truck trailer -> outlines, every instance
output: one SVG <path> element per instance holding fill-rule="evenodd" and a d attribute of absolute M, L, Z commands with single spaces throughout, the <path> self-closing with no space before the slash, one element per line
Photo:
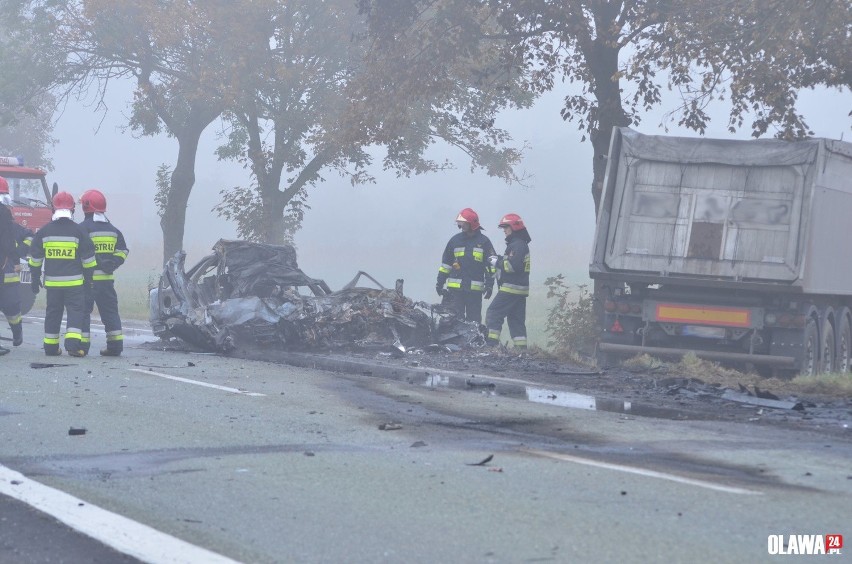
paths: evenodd
<path fill-rule="evenodd" d="M 848 372 L 852 366 L 852 247 L 852 165 L 852 143 L 820 138 L 789 142 L 778 140 L 731 140 L 645 135 L 628 128 L 613 129 L 590 266 L 601 330 L 598 346 L 599 361 L 643 353 L 664 357 L 682 355 L 690 351 L 703 358 L 752 364 L 760 371 L 814 374 L 824 372 Z"/>

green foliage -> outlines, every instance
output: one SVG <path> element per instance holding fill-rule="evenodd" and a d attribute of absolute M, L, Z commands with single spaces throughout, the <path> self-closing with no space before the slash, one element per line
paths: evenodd
<path fill-rule="evenodd" d="M 168 200 L 168 195 L 171 185 L 171 179 L 172 169 L 167 164 L 161 164 L 158 168 L 156 175 L 155 183 L 157 191 L 154 197 L 154 202 L 157 209 L 158 216 L 161 218 L 163 217 Z"/>
<path fill-rule="evenodd" d="M 547 298 L 556 298 L 556 303 L 550 310 L 547 318 L 546 329 L 550 336 L 548 344 L 556 354 L 565 356 L 584 355 L 588 356 L 593 353 L 595 342 L 598 336 L 598 324 L 593 309 L 593 298 L 586 284 L 576 285 L 573 289 L 566 284 L 563 275 L 560 274 L 554 277 L 546 278 L 545 283 L 548 289 Z"/>
<path fill-rule="evenodd" d="M 274 222 L 283 226 L 283 240 L 270 240 L 269 233 L 265 226 L 265 222 L 257 221 L 257 210 L 264 210 L 268 212 L 270 208 L 264 208 L 259 191 L 256 187 L 248 188 L 238 186 L 228 189 L 224 189 L 219 192 L 223 200 L 212 209 L 221 217 L 236 223 L 238 236 L 242 239 L 249 241 L 276 244 L 287 243 L 292 245 L 294 236 L 301 226 L 305 211 L 311 207 L 306 203 L 304 194 L 300 194 L 289 202 L 281 217 L 274 218 Z"/>

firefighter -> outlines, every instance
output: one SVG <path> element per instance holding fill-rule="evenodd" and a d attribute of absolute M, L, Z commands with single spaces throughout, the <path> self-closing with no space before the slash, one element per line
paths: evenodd
<path fill-rule="evenodd" d="M 10 202 L 9 197 L 9 189 L 8 184 L 5 178 L 0 177 L 0 194 L 3 200 L 0 204 L 0 266 L 0 271 L 5 273 L 6 267 L 10 265 L 13 267 L 18 262 L 14 228 L 15 224 L 11 212 L 7 206 Z M 4 283 L 0 285 L 2 289 L 2 295 L 0 299 L 5 304 L 9 292 L 4 279 Z M 9 350 L 0 345 L 0 356 L 8 354 Z M 0 305 L 5 313 L 7 310 L 6 305 Z M 11 318 L 6 314 L 11 326 Z"/>
<path fill-rule="evenodd" d="M 84 320 L 85 294 L 85 285 L 91 283 L 92 275 L 96 263 L 94 246 L 86 231 L 73 221 L 75 203 L 72 195 L 63 191 L 56 194 L 52 201 L 54 212 L 52 221 L 40 229 L 33 238 L 29 263 L 32 273 L 31 290 L 37 294 L 41 285 L 41 274 L 44 270 L 44 286 L 46 290 L 46 306 L 44 328 L 44 351 L 47 356 L 57 356 L 61 354 L 59 343 L 63 312 L 67 312 L 64 345 L 69 355 L 82 358 L 86 353 L 82 346 L 82 324 Z"/>
<path fill-rule="evenodd" d="M 437 277 L 436 290 L 438 295 L 446 298 L 446 302 L 462 320 L 481 323 L 482 298 L 489 299 L 492 295 L 494 279 L 493 275 L 494 269 L 487 263 L 487 257 L 496 254 L 490 240 L 484 235 L 476 212 L 469 207 L 460 211 L 455 221 L 460 232 L 453 236 L 446 245 Z"/>
<path fill-rule="evenodd" d="M 528 245 L 531 239 L 523 221 L 519 215 L 511 213 L 502 217 L 498 225 L 503 230 L 506 237 L 506 250 L 504 256 L 489 256 L 489 263 L 495 267 L 498 287 L 498 293 L 486 312 L 486 325 L 488 329 L 487 344 L 498 345 L 504 319 L 507 321 L 514 347 L 520 350 L 526 349 L 527 344 L 525 320 L 526 312 L 526 300 L 529 294 L 530 254 Z"/>
<path fill-rule="evenodd" d="M 122 326 L 118 306 L 118 300 L 114 285 L 114 271 L 124 263 L 129 253 L 122 233 L 110 223 L 105 214 L 107 204 L 105 196 L 99 191 L 92 189 L 83 193 L 79 200 L 86 218 L 80 224 L 89 235 L 95 248 L 97 265 L 93 274 L 93 284 L 87 288 L 82 334 L 83 349 L 88 352 L 90 345 L 90 330 L 91 314 L 96 303 L 106 332 L 107 344 L 99 353 L 103 356 L 120 356 L 123 350 L 123 339 Z"/>
<path fill-rule="evenodd" d="M 23 341 L 21 307 L 21 301 L 19 292 L 20 278 L 20 260 L 28 258 L 33 232 L 17 223 L 13 223 L 16 246 L 16 253 L 7 260 L 3 273 L 3 278 L 0 282 L 0 310 L 4 314 L 11 329 L 13 346 L 20 346 Z M 8 183 L 0 177 L 0 201 L 5 205 L 11 205 L 11 200 L 8 190 Z"/>

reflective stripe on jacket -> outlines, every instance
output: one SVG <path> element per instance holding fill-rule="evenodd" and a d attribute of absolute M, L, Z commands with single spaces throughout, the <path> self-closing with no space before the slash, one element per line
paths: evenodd
<path fill-rule="evenodd" d="M 445 281 L 447 288 L 476 291 L 482 291 L 493 286 L 494 269 L 488 264 L 487 257 L 496 253 L 489 239 L 479 229 L 474 232 L 467 234 L 461 232 L 453 236 L 446 246 L 442 256 L 442 263 L 438 271 L 437 281 L 438 285 L 443 285 Z"/>
<path fill-rule="evenodd" d="M 89 235 L 95 248 L 97 265 L 93 275 L 93 280 L 114 280 L 114 271 L 124 263 L 129 253 L 123 234 L 111 222 L 95 221 L 92 215 L 87 213 L 87 217 L 79 224 Z"/>
<path fill-rule="evenodd" d="M 42 268 L 44 270 L 44 287 L 65 287 L 82 285 L 85 279 L 84 272 L 91 272 L 96 264 L 94 247 L 87 233 L 69 218 L 58 218 L 41 228 L 33 237 L 29 262 L 34 277 L 40 276 Z"/>
<path fill-rule="evenodd" d="M 498 277 L 499 291 L 524 296 L 529 296 L 530 255 L 528 243 L 516 233 L 512 233 L 506 238 L 507 248 L 502 260 L 498 262 Z"/>

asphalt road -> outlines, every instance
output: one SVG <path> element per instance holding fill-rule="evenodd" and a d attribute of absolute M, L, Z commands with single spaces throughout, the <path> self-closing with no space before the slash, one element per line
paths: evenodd
<path fill-rule="evenodd" d="M 149 336 L 128 336 L 126 354 L 120 358 L 46 358 L 40 352 L 40 326 L 26 325 L 26 343 L 0 359 L 0 523 L 15 523 L 0 527 L 0 562 L 115 562 L 118 551 L 147 562 L 579 562 L 753 562 L 778 560 L 768 553 L 768 535 L 848 534 L 852 483 L 852 441 L 842 436 L 725 421 L 680 421 L 549 405 L 498 395 L 496 387 L 453 388 L 439 375 L 428 383 L 360 374 L 345 374 L 209 355 L 166 352 L 143 346 Z M 32 369 L 33 362 L 67 365 Z"/>

